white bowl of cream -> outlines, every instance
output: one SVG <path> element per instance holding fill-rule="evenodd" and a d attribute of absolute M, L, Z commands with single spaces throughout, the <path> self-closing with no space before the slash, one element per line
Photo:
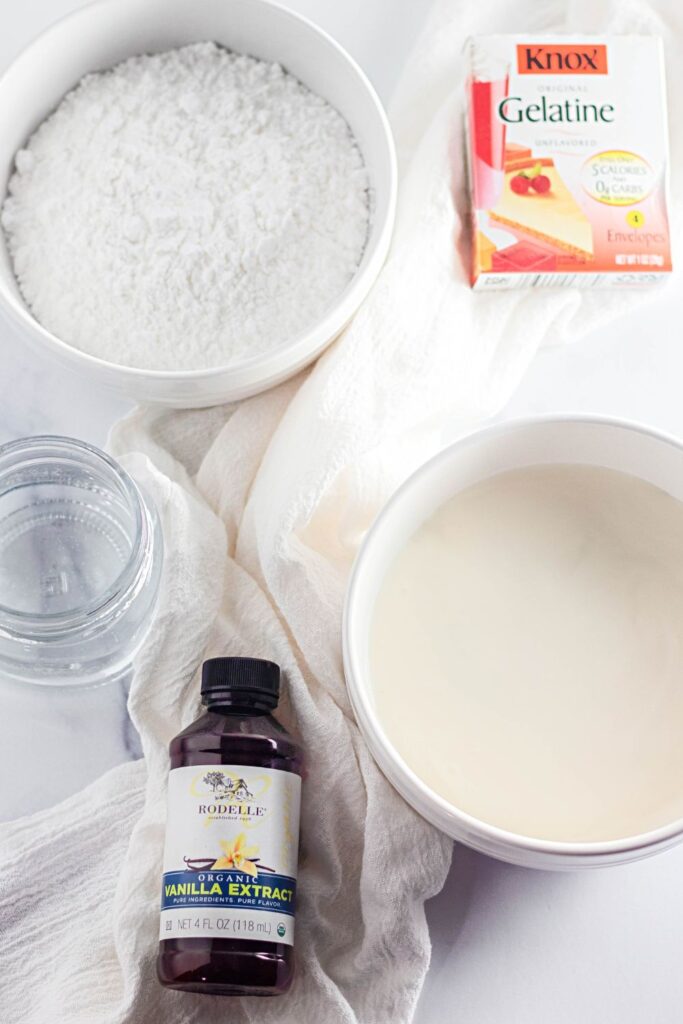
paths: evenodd
<path fill-rule="evenodd" d="M 358 555 L 349 586 L 343 632 L 345 673 L 353 708 L 366 741 L 389 780 L 419 813 L 452 837 L 495 857 L 524 866 L 563 869 L 621 863 L 665 849 L 683 838 L 683 510 L 683 447 L 676 441 L 636 425 L 608 420 L 566 417 L 515 422 L 488 428 L 456 442 L 418 470 L 398 491 L 377 518 Z"/>
<path fill-rule="evenodd" d="M 17 234 L 15 213 L 7 221 L 9 234 L 0 231 L 0 307 L 20 330 L 27 344 L 84 377 L 134 399 L 179 407 L 205 406 L 242 398 L 277 384 L 313 361 L 351 319 L 372 285 L 389 249 L 396 199 L 396 164 L 391 129 L 374 89 L 353 59 L 332 39 L 306 19 L 266 0 L 99 0 L 68 15 L 33 41 L 0 78 L 0 104 L 5 112 L 0 129 L 0 179 L 3 195 L 14 172 L 31 176 L 32 149 L 17 166 L 16 155 L 55 108 L 74 111 L 61 100 L 89 73 L 112 69 L 133 56 L 167 54 L 190 45 L 211 43 L 262 62 L 279 64 L 313 94 L 325 101 L 343 118 L 360 152 L 368 187 L 369 218 L 365 243 L 353 248 L 358 258 L 356 271 L 323 274 L 349 219 L 341 185 L 334 203 L 340 217 L 337 233 L 319 219 L 301 228 L 299 203 L 328 193 L 329 177 L 316 188 L 318 167 L 306 177 L 306 154 L 282 167 L 277 142 L 288 141 L 283 103 L 267 106 L 262 115 L 285 122 L 281 135 L 252 160 L 238 148 L 240 106 L 225 111 L 214 95 L 181 95 L 183 113 L 199 125 L 211 99 L 223 120 L 208 122 L 196 149 L 206 148 L 206 181 L 198 173 L 196 191 L 178 193 L 182 218 L 173 204 L 175 154 L 198 142 L 187 134 L 174 149 L 174 139 L 166 139 L 168 174 L 155 171 L 157 184 L 142 206 L 133 202 L 138 189 L 125 184 L 142 160 L 125 163 L 132 148 L 129 136 L 119 149 L 126 173 L 104 187 L 116 190 L 122 216 L 111 209 L 107 218 L 116 238 L 111 261 L 106 237 L 99 246 L 79 246 L 87 274 L 71 274 L 61 245 L 36 242 L 36 230 Z M 216 145 L 233 131 L 235 121 L 235 174 L 248 181 L 254 168 L 254 192 L 223 216 L 219 184 L 232 176 L 213 173 Z M 119 234 L 137 251 L 155 238 L 153 265 L 134 259 L 122 274 Z M 144 130 L 151 102 L 143 81 L 137 94 L 125 98 L 126 120 L 140 116 L 135 105 L 142 95 L 144 118 L 134 139 L 149 140 Z M 292 208 L 269 203 L 268 189 L 296 179 L 303 175 L 306 191 L 291 184 Z M 297 318 L 299 283 L 309 277 L 316 313 Z M 271 288 L 276 295 L 264 332 L 253 312 Z M 244 251 L 230 239 L 244 236 L 242 221 L 251 219 L 258 244 Z M 102 120 L 97 117 L 97 93 L 85 110 L 100 131 L 104 120 L 122 112 L 103 106 Z M 183 347 L 194 352 L 195 336 L 210 338 L 210 354 L 193 362 Z M 34 221 L 54 228 L 44 190 Z M 79 290 L 86 276 L 95 283 L 94 302 L 78 303 Z M 270 87 L 263 69 L 260 82 L 251 85 L 254 106 Z M 279 268 L 294 250 L 302 257 L 284 277 Z M 146 337 L 153 339 L 158 356 L 142 359 Z M 39 148 L 60 137 L 53 124 L 42 137 Z M 6 240 L 21 247 L 21 268 L 7 249 Z M 117 159 L 100 161 L 104 177 L 116 171 Z M 317 120 L 310 130 L 310 149 L 319 151 Z M 74 238 L 95 218 L 74 219 Z M 135 296 L 146 283 L 151 294 L 138 307 Z M 229 140 L 219 147 L 228 167 L 232 158 Z M 100 211 L 87 189 L 80 205 Z M 227 306 L 212 299 L 222 289 L 230 294 Z M 25 268 L 32 252 L 41 257 L 35 270 Z M 82 195 L 79 189 L 64 181 L 66 195 Z M 287 309 L 288 281 L 292 281 L 293 308 Z M 130 76 L 116 69 L 123 87 L 130 85 Z M 118 314 L 122 308 L 130 311 L 119 330 Z M 237 343 L 223 345 L 226 330 Z M 106 312 L 115 295 L 114 317 Z M 23 208 L 19 223 L 31 223 Z M 306 142 L 305 124 L 299 124 L 300 136 Z M 260 130 L 248 119 L 255 139 Z M 157 319 L 154 311 L 163 307 L 164 317 Z M 212 142 L 211 123 L 218 126 Z"/>

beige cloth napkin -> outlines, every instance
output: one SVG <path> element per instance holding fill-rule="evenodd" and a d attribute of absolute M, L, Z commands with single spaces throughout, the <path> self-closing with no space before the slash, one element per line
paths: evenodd
<path fill-rule="evenodd" d="M 464 39 L 474 31 L 659 31 L 667 39 L 675 162 L 682 163 L 680 121 L 683 15 L 677 2 L 560 2 L 439 0 L 395 99 L 394 118 L 402 169 L 398 222 L 392 252 L 377 285 L 350 327 L 310 372 L 239 405 L 195 412 L 138 411 L 114 431 L 110 448 L 152 494 L 160 511 L 166 542 L 165 574 L 158 618 L 136 666 L 129 709 L 142 738 L 145 760 L 121 766 L 55 808 L 1 828 L 0 864 L 0 976 L 2 1019 L 15 1024 L 206 1024 L 217 1021 L 293 1024 L 402 1024 L 411 1020 L 431 955 L 423 902 L 442 887 L 450 859 L 450 843 L 410 810 L 376 768 L 355 725 L 345 690 L 340 652 L 340 623 L 344 591 L 353 556 L 372 517 L 395 485 L 449 435 L 500 408 L 543 340 L 572 337 L 644 299 L 641 293 L 522 292 L 472 296 L 462 267 L 464 199 L 460 159 Z M 169 741 L 198 711 L 197 669 L 203 657 L 220 653 L 273 657 L 285 669 L 287 688 L 280 715 L 301 739 L 307 755 L 297 940 L 298 974 L 291 993 L 279 999 L 227 1001 L 163 991 L 154 978 Z"/>

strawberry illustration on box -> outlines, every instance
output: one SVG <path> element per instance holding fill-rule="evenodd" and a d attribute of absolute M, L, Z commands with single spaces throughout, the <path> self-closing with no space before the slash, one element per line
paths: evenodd
<path fill-rule="evenodd" d="M 510 178 L 509 183 L 511 190 L 517 194 L 526 194 L 530 192 L 534 192 L 544 194 L 550 191 L 552 184 L 551 180 L 546 173 L 542 173 L 542 165 L 540 160 L 531 171 L 525 168 L 515 172 Z"/>

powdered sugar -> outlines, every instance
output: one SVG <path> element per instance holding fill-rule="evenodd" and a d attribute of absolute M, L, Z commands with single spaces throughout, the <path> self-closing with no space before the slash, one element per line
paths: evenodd
<path fill-rule="evenodd" d="M 150 369 L 191 369 L 230 364 L 277 346 L 314 324 L 347 286 L 360 262 L 368 228 L 368 180 L 359 149 L 342 115 L 278 65 L 231 53 L 211 43 L 200 43 L 157 55 L 133 57 L 109 71 L 89 75 L 69 94 L 20 151 L 1 215 L 20 288 L 36 319 L 65 342 L 113 362 Z"/>

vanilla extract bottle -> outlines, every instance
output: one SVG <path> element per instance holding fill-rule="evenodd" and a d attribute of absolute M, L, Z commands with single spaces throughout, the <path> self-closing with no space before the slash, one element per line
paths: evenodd
<path fill-rule="evenodd" d="M 279 701 L 280 669 L 273 662 L 249 658 L 216 658 L 203 663 L 201 693 L 207 712 L 171 741 L 167 823 L 163 870 L 158 978 L 164 987 L 218 995 L 274 995 L 286 992 L 293 978 L 293 950 L 302 758 L 298 746 L 271 715 Z"/>

